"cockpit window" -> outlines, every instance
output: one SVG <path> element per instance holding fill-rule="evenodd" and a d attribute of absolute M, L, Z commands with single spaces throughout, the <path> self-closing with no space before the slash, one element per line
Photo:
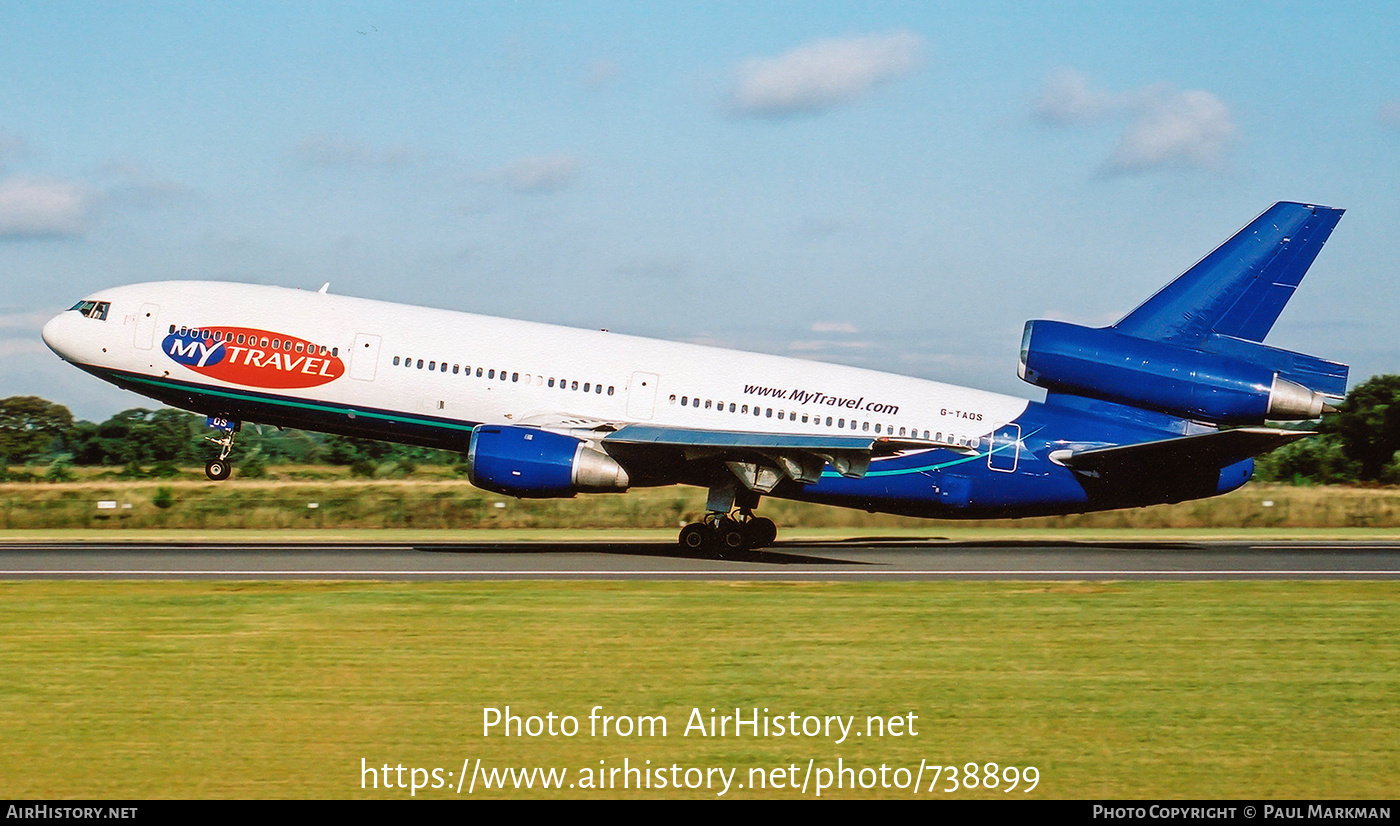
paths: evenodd
<path fill-rule="evenodd" d="M 80 301 L 69 309 L 77 311 L 86 317 L 98 320 L 106 320 L 110 305 L 110 302 Z"/>

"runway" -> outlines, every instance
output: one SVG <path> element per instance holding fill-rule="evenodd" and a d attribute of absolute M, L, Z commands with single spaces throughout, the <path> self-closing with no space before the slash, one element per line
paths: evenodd
<path fill-rule="evenodd" d="M 554 542 L 382 543 L 23 542 L 0 543 L 0 579 L 7 580 L 428 580 L 755 580 L 759 581 L 928 580 L 1313 580 L 1400 579 L 1400 541 L 1334 542 L 1301 541 L 1089 542 L 948 541 L 934 539 L 858 539 L 784 543 L 723 558 L 685 552 L 672 543 L 638 542 L 558 543 Z"/>

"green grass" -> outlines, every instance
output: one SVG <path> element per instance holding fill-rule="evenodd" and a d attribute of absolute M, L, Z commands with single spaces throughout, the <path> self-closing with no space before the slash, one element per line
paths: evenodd
<path fill-rule="evenodd" d="M 298 478 L 292 469 L 281 470 L 287 478 L 216 483 L 189 479 L 125 481 L 88 473 L 78 481 L 62 483 L 0 483 L 0 531 L 87 529 L 121 533 L 134 530 L 216 531 L 220 530 L 305 531 L 385 530 L 418 531 L 495 529 L 526 530 L 564 528 L 617 530 L 638 528 L 670 531 L 703 515 L 705 492 L 697 488 L 671 487 L 557 500 L 519 500 L 486 492 L 449 477 L 373 480 Z M 1299 528 L 1377 530 L 1400 528 L 1400 488 L 1250 486 L 1226 496 L 1169 505 L 1057 517 L 976 522 L 926 520 L 765 498 L 758 510 L 786 529 L 846 529 L 862 533 L 889 530 L 939 534 L 968 528 L 1081 530 L 1289 530 Z M 98 509 L 98 501 L 115 502 L 113 509 Z"/>
<path fill-rule="evenodd" d="M 22 798 L 103 797 L 400 797 L 407 791 L 361 790 L 360 762 L 459 769 L 466 756 L 500 766 L 596 767 L 601 760 L 741 768 L 817 763 L 891 767 L 975 761 L 1038 767 L 1042 779 L 1034 797 L 1319 798 L 1393 797 L 1400 768 L 1400 584 L 1387 582 L 1130 583 L 1081 584 L 995 583 L 344 583 L 0 582 L 0 796 Z M 854 739 L 838 746 L 822 738 L 681 737 L 689 710 L 767 707 L 771 714 L 917 715 L 918 737 Z M 509 705 L 516 714 L 575 714 L 586 730 L 574 738 L 482 738 L 482 707 Z M 666 739 L 588 738 L 586 714 L 597 704 L 610 714 L 663 714 L 671 725 Z M 675 796 L 675 792 L 615 792 L 606 796 Z"/>

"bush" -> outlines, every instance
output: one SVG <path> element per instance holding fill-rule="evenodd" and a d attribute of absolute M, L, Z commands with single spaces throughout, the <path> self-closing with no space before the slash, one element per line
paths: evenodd
<path fill-rule="evenodd" d="M 244 478 L 249 479 L 260 479 L 268 476 L 268 472 L 267 467 L 260 454 L 254 454 L 248 458 L 239 465 L 239 475 Z"/>
<path fill-rule="evenodd" d="M 72 481 L 76 478 L 67 463 L 62 460 L 55 460 L 47 469 L 45 476 L 46 481 L 51 482 L 68 482 Z"/>
<path fill-rule="evenodd" d="M 131 459 L 117 475 L 117 478 L 128 479 L 139 479 L 146 478 L 147 474 L 138 461 Z"/>
<path fill-rule="evenodd" d="M 376 468 L 373 463 L 365 459 L 358 459 L 351 463 L 349 469 L 352 476 L 370 478 L 374 477 Z"/>
<path fill-rule="evenodd" d="M 175 501 L 172 488 L 165 486 L 160 486 L 156 490 L 152 500 L 152 504 L 161 509 L 167 509 L 173 506 Z"/>
<path fill-rule="evenodd" d="M 152 477 L 159 478 L 175 478 L 181 475 L 180 468 L 173 462 L 168 460 L 156 463 L 148 474 Z"/>

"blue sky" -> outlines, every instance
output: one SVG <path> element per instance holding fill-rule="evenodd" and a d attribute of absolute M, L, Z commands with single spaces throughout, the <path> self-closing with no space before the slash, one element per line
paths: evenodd
<path fill-rule="evenodd" d="M 0 395 L 40 393 L 91 419 L 145 403 L 61 364 L 37 337 L 43 320 L 99 287 L 153 279 L 224 279 L 313 288 L 328 280 L 341 293 L 837 361 L 1036 397 L 1014 374 L 1021 324 L 1032 316 L 1110 324 L 1277 199 L 1320 202 L 1349 210 L 1268 342 L 1352 363 L 1354 380 L 1400 369 L 1400 231 L 1400 13 L 1393 4 L 1211 3 L 469 3 L 65 4 L 6 2 L 0 18 Z"/>

